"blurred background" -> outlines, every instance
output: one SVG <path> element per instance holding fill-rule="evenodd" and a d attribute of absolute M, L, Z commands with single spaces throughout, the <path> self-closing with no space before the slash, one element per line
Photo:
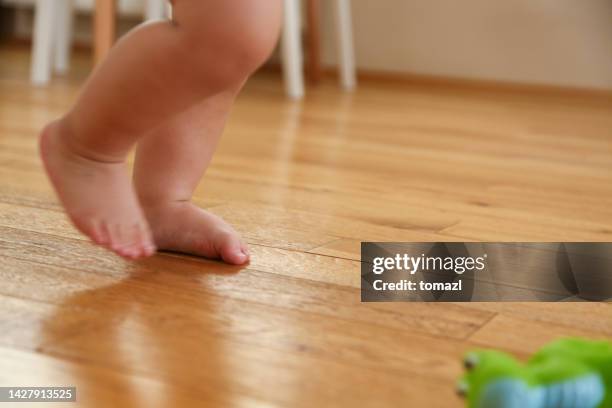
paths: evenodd
<path fill-rule="evenodd" d="M 413 75 L 524 83 L 605 90 L 612 90 L 612 3 L 608 0 L 592 0 L 578 3 L 574 0 L 519 0 L 510 2 L 481 0 L 458 2 L 450 0 L 420 1 L 394 0 L 380 0 L 374 3 L 368 0 L 352 0 L 355 51 L 357 66 L 361 74 Z M 2 10 L 1 30 L 3 41 L 29 41 L 32 32 L 33 0 L 1 0 Z M 335 1 L 321 1 L 320 25 L 309 29 L 320 31 L 322 66 L 329 68 L 336 64 L 335 22 L 332 8 Z M 93 0 L 75 0 L 77 14 L 73 40 L 78 46 L 85 47 L 91 45 Z M 119 32 L 124 32 L 142 20 L 146 0 L 119 0 Z"/>
<path fill-rule="evenodd" d="M 361 242 L 541 242 L 612 241 L 612 0 L 287 0 L 281 44 L 265 66 L 256 73 L 236 100 L 218 151 L 194 195 L 193 203 L 229 222 L 249 243 L 252 260 L 242 269 L 210 260 L 163 251 L 142 262 L 127 262 L 90 243 L 67 219 L 41 166 L 37 138 L 44 125 L 68 112 L 92 69 L 117 37 L 147 18 L 164 15 L 163 0 L 120 0 L 116 14 L 110 0 L 76 0 L 74 13 L 61 13 L 68 0 L 0 0 L 0 386 L 78 386 L 78 402 L 68 407 L 376 407 L 459 408 L 465 405 L 454 393 L 466 350 L 492 347 L 525 359 L 549 341 L 562 337 L 612 338 L 612 305 L 605 303 L 361 303 Z M 517 282 L 500 279 L 496 290 L 526 294 Z M 129 101 L 116 101 L 129 110 Z"/>

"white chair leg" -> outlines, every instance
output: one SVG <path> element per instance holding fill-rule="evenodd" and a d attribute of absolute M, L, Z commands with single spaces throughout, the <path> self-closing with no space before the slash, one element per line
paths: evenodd
<path fill-rule="evenodd" d="M 52 68 L 51 59 L 52 59 L 54 26 L 55 4 L 53 1 L 45 0 L 36 0 L 35 7 L 35 18 L 33 36 L 33 45 L 31 67 L 31 82 L 37 85 L 44 85 L 50 81 Z"/>
<path fill-rule="evenodd" d="M 357 85 L 353 32 L 351 5 L 351 0 L 336 0 L 336 26 L 337 40 L 338 60 L 340 71 L 341 84 L 347 90 L 353 90 Z"/>
<path fill-rule="evenodd" d="M 147 21 L 152 20 L 158 20 L 166 18 L 168 16 L 166 4 L 166 0 L 146 0 L 145 18 Z"/>
<path fill-rule="evenodd" d="M 305 93 L 304 86 L 303 53 L 301 39 L 301 21 L 300 10 L 301 0 L 285 0 L 284 5 L 284 19 L 282 39 L 282 59 L 286 90 L 290 97 L 296 99 L 302 99 Z"/>
<path fill-rule="evenodd" d="M 68 71 L 69 67 L 72 42 L 73 14 L 73 0 L 55 0 L 57 5 L 56 14 L 57 18 L 55 28 L 56 26 L 55 41 L 56 41 L 54 59 L 55 70 L 60 73 L 64 73 Z"/>

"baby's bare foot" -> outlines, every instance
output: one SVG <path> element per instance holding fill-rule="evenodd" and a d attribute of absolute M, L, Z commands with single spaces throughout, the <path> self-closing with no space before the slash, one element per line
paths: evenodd
<path fill-rule="evenodd" d="M 96 243 L 107 247 L 124 257 L 134 259 L 154 254 L 155 248 L 149 228 L 132 187 L 125 162 L 106 162 L 94 160 L 80 154 L 67 143 L 60 122 L 54 122 L 46 127 L 40 138 L 40 153 L 48 175 L 68 215 L 77 228 L 92 239 Z"/>
<path fill-rule="evenodd" d="M 145 204 L 143 208 L 151 226 L 155 242 L 158 248 L 173 251 L 201 256 L 211 259 L 221 259 L 229 264 L 240 265 L 247 263 L 249 259 L 249 255 L 247 247 L 242 241 L 238 233 L 222 219 L 201 209 L 189 202 L 170 202 L 150 205 Z"/>

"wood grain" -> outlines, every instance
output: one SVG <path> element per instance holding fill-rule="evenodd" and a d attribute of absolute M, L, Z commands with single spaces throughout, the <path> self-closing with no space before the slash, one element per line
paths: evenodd
<path fill-rule="evenodd" d="M 324 80 L 301 105 L 286 100 L 278 76 L 258 73 L 238 100 L 220 149 L 196 193 L 195 202 L 235 224 L 252 247 L 253 262 L 242 269 L 179 254 L 163 253 L 143 262 L 129 263 L 93 246 L 68 223 L 47 182 L 38 159 L 36 137 L 40 128 L 70 107 L 90 67 L 87 56 L 76 54 L 71 74 L 42 89 L 29 87 L 27 49 L 0 48 L 0 101 L 0 381 L 0 385 L 77 385 L 80 407 L 199 407 L 203 406 L 272 407 L 359 406 L 461 407 L 453 392 L 462 353 L 474 347 L 495 347 L 525 357 L 549 340 L 569 335 L 612 339 L 612 306 L 608 304 L 493 303 L 489 304 L 364 304 L 360 303 L 360 241 L 513 241 L 612 240 L 612 100 L 581 95 L 506 92 L 476 88 L 409 86 L 365 80 L 356 94 L 346 95 Z"/>

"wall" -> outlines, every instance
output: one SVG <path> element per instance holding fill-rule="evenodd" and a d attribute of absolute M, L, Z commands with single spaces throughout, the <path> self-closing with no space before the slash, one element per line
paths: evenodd
<path fill-rule="evenodd" d="M 353 0 L 356 48 L 359 68 L 370 70 L 507 81 L 605 89 L 612 89 L 612 0 Z M 322 0 L 325 10 L 324 17 L 324 62 L 334 64 L 333 23 L 331 17 L 331 0 Z"/>
<path fill-rule="evenodd" d="M 354 17 L 356 50 L 359 68 L 367 70 L 465 78 L 605 89 L 612 90 L 612 0 L 352 0 Z M 326 64 L 333 65 L 335 60 L 332 0 L 321 0 L 323 7 L 323 57 Z M 143 0 L 119 0 L 120 8 L 127 13 L 139 13 L 143 8 Z M 88 8 L 94 0 L 76 0 L 80 8 Z M 86 27 L 76 32 L 82 35 L 91 31 Z M 27 3 L 33 0 L 0 0 Z"/>

